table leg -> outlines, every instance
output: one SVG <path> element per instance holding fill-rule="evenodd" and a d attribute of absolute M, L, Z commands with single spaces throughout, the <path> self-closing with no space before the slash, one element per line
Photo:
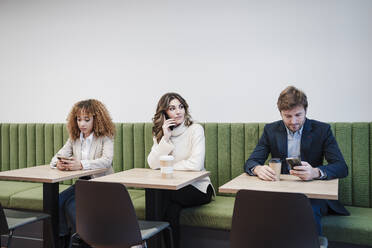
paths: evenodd
<path fill-rule="evenodd" d="M 158 189 L 152 189 L 146 188 L 145 191 L 145 216 L 146 220 L 148 220 L 157 221 L 162 220 L 163 202 L 163 198 L 164 190 Z M 161 240 L 157 234 L 155 237 L 151 238 L 148 242 L 148 246 L 151 248 L 156 248 L 161 247 Z"/>
<path fill-rule="evenodd" d="M 49 232 L 48 227 L 44 221 L 43 228 L 43 237 L 44 243 L 43 247 L 52 247 L 52 242 L 54 241 L 54 247 L 59 248 L 59 183 L 43 183 L 43 208 L 44 212 L 49 214 L 51 216 L 51 220 L 53 236 L 53 240 L 50 240 L 50 236 Z"/>
<path fill-rule="evenodd" d="M 158 221 L 162 219 L 162 210 L 163 212 L 162 205 L 162 198 L 163 190 L 159 189 L 145 189 L 145 197 L 146 201 L 145 206 L 146 204 L 145 212 L 146 210 L 146 217 L 145 215 L 146 220 L 151 220 Z"/>

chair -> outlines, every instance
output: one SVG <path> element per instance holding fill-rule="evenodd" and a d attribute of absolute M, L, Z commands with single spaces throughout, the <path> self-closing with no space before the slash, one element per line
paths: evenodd
<path fill-rule="evenodd" d="M 31 212 L 23 211 L 8 209 L 4 209 L 0 203 L 0 235 L 8 235 L 8 239 L 6 247 L 10 248 L 12 238 L 15 230 L 20 227 L 29 224 L 39 221 L 44 220 L 49 227 L 48 228 L 51 240 L 53 241 L 53 236 L 50 215 L 43 213 Z M 53 244 L 54 248 L 54 242 L 50 242 Z M 1 239 L 0 241 L 0 247 L 1 245 Z"/>
<path fill-rule="evenodd" d="M 136 215 L 132 202 L 126 187 L 122 184 L 118 183 L 96 182 L 84 180 L 78 180 L 76 183 L 76 232 L 73 236 L 79 235 L 81 239 L 92 247 L 103 248 L 130 247 L 136 245 L 144 245 L 146 248 L 146 240 L 162 231 L 166 229 L 169 231 L 170 243 L 173 244 L 171 227 L 168 222 L 148 221 L 138 221 Z M 71 248 L 74 237 L 72 237 L 70 243 Z"/>
<path fill-rule="evenodd" d="M 273 247 L 278 248 L 320 248 L 316 226 L 311 205 L 307 197 L 303 194 L 244 190 L 241 190 L 237 193 L 235 202 L 230 235 L 231 248 L 241 248 L 245 247 L 260 248 L 269 248 Z"/>

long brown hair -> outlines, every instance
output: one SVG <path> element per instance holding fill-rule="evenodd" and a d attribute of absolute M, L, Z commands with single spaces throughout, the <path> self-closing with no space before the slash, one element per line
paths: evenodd
<path fill-rule="evenodd" d="M 93 132 L 96 137 L 105 136 L 112 138 L 115 133 L 115 126 L 106 107 L 100 101 L 93 99 L 86 100 L 80 101 L 75 104 L 69 114 L 67 120 L 67 128 L 71 139 L 74 140 L 78 139 L 80 136 L 80 130 L 77 123 L 77 116 L 81 114 L 81 113 L 85 113 L 93 116 Z"/>
<path fill-rule="evenodd" d="M 182 105 L 184 106 L 185 112 L 185 126 L 190 126 L 193 122 L 189 113 L 188 109 L 189 107 L 187 103 L 184 98 L 182 98 L 179 94 L 171 92 L 172 93 L 167 93 L 162 96 L 159 101 L 157 105 L 156 112 L 153 118 L 152 117 L 153 123 L 153 125 L 152 132 L 158 143 L 159 143 L 164 134 L 163 135 L 163 130 L 162 128 L 164 120 L 164 115 L 166 115 L 166 111 L 168 110 L 170 102 L 174 99 L 175 99 L 179 100 Z"/>

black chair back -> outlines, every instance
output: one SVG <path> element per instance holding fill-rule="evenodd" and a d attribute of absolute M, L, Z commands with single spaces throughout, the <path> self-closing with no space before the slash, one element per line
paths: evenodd
<path fill-rule="evenodd" d="M 230 236 L 231 248 L 241 248 L 245 247 L 260 248 L 319 248 L 318 236 L 315 221 L 309 199 L 304 194 L 258 191 L 240 190 L 236 196 L 232 221 L 232 226 Z"/>
<path fill-rule="evenodd" d="M 8 225 L 4 211 L 2 206 L 0 202 L 0 235 L 9 234 L 10 231 Z"/>
<path fill-rule="evenodd" d="M 142 239 L 135 211 L 129 194 L 125 186 L 121 184 L 115 183 L 96 182 L 84 180 L 78 180 L 76 183 L 76 231 L 83 240 L 94 247 L 129 247 L 141 243 Z"/>

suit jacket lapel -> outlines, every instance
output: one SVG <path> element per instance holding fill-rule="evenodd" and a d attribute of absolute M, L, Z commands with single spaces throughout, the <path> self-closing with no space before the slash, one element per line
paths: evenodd
<path fill-rule="evenodd" d="M 284 124 L 283 121 L 282 121 L 278 129 L 278 131 L 276 134 L 276 139 L 278 150 L 280 154 L 281 158 L 286 158 L 288 153 L 288 147 L 287 132 Z"/>
<path fill-rule="evenodd" d="M 278 151 L 280 155 L 280 159 L 282 160 L 282 173 L 289 173 L 289 171 L 286 165 L 285 157 L 286 159 L 288 155 L 288 147 L 287 132 L 283 121 L 282 120 L 279 127 L 278 128 L 278 132 L 274 135 L 276 135 L 276 139 Z"/>
<path fill-rule="evenodd" d="M 312 140 L 312 135 L 311 131 L 312 127 L 311 120 L 306 119 L 305 121 L 303 130 L 301 138 L 301 160 L 303 161 L 307 161 L 308 156 L 307 152 L 310 151 L 311 144 Z"/>

